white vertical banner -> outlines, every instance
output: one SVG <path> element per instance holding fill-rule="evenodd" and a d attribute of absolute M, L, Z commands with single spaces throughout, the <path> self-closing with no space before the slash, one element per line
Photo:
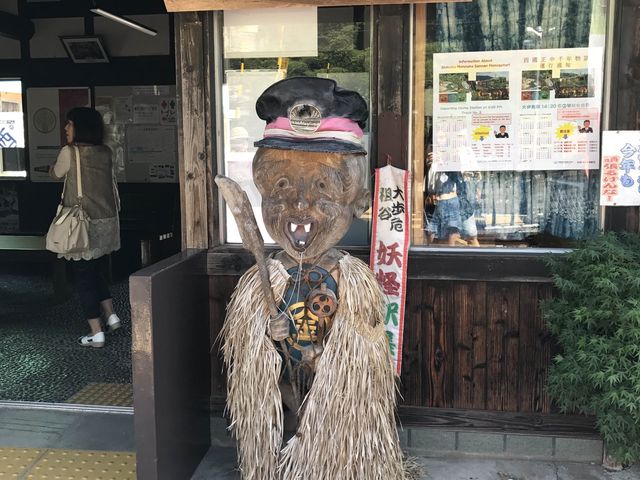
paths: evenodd
<path fill-rule="evenodd" d="M 410 172 L 389 165 L 375 171 L 375 189 L 373 213 L 372 239 L 370 259 L 370 266 L 385 295 L 384 322 L 397 376 L 401 371 L 406 289 L 407 268 L 410 233 L 411 178 Z"/>
<path fill-rule="evenodd" d="M 640 131 L 604 131 L 602 135 L 602 151 L 601 180 L 600 184 L 601 192 L 600 204 L 604 206 L 631 206 L 640 205 Z"/>

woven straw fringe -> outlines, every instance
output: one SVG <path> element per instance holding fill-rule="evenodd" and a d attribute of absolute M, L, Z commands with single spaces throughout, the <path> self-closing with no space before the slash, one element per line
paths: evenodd
<path fill-rule="evenodd" d="M 424 477 L 425 473 L 423 466 L 418 462 L 417 458 L 413 457 L 409 457 L 405 455 L 403 458 L 405 475 L 405 480 L 419 480 Z"/>
<path fill-rule="evenodd" d="M 265 300 L 260 293 L 260 277 L 255 265 L 241 278 L 228 306 L 226 320 L 220 335 L 223 340 L 222 350 L 227 372 L 227 408 L 232 422 L 230 427 L 234 432 L 237 440 L 239 468 L 244 479 L 261 480 L 272 480 L 277 478 L 277 464 L 282 442 L 283 426 L 282 402 L 278 384 L 282 360 L 266 332 L 269 316 Z M 282 273 L 281 264 L 270 259 L 268 263 L 275 299 L 281 299 L 288 279 Z"/>
<path fill-rule="evenodd" d="M 278 382 L 281 360 L 272 343 L 265 334 L 268 313 L 259 290 L 257 270 L 252 269 L 243 276 L 231 301 L 222 335 L 224 339 L 223 351 L 228 370 L 228 406 L 238 443 L 239 463 L 242 476 L 244 480 L 297 480 L 320 479 L 343 480 L 410 480 L 417 477 L 405 473 L 395 420 L 395 374 L 383 324 L 382 293 L 368 266 L 347 254 L 340 262 L 339 305 L 311 389 L 304 402 L 297 433 L 280 452 L 282 437 L 282 410 Z M 277 262 L 270 261 L 271 278 L 276 298 L 281 298 L 287 280 Z"/>

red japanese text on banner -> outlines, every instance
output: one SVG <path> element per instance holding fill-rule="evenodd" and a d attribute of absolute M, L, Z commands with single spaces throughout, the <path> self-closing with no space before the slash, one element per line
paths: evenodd
<path fill-rule="evenodd" d="M 401 368 L 406 290 L 406 278 L 410 232 L 410 222 L 411 187 L 410 172 L 390 166 L 376 169 L 375 178 L 375 189 L 373 215 L 373 229 L 370 262 L 370 266 L 382 288 L 385 298 L 384 322 L 397 375 L 400 375 Z"/>

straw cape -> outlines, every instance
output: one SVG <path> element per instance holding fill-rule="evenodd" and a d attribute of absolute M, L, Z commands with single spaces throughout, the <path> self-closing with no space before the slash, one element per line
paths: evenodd
<path fill-rule="evenodd" d="M 232 420 L 231 427 L 237 439 L 240 472 L 244 480 L 305 480 L 313 478 L 339 480 L 406 480 L 413 476 L 405 472 L 395 421 L 395 376 L 383 322 L 383 300 L 381 290 L 367 265 L 358 259 L 345 254 L 340 261 L 339 305 L 317 369 L 312 387 L 304 401 L 296 435 L 282 449 L 283 417 L 281 397 L 278 385 L 282 361 L 266 331 L 269 318 L 267 306 L 260 290 L 260 279 L 255 265 L 242 277 L 231 300 L 222 334 L 224 358 L 228 373 L 228 410 Z M 276 300 L 280 303 L 290 276 L 280 262 L 269 258 L 270 279 Z"/>

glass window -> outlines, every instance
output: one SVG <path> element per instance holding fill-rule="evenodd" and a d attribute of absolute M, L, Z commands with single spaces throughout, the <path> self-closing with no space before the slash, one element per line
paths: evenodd
<path fill-rule="evenodd" d="M 444 3 L 415 6 L 413 98 L 414 107 L 412 149 L 414 184 L 413 245 L 476 246 L 564 246 L 597 233 L 599 222 L 599 167 L 606 9 L 606 2 L 555 2 L 547 0 L 506 0 L 500 4 L 487 0 L 465 3 Z"/>
<path fill-rule="evenodd" d="M 370 63 L 371 7 L 332 7 L 320 8 L 245 10 L 225 14 L 224 27 L 224 58 L 223 109 L 224 173 L 239 183 L 248 194 L 265 241 L 272 242 L 262 225 L 260 207 L 260 195 L 253 183 L 251 169 L 252 160 L 256 150 L 252 143 L 262 138 L 265 125 L 256 115 L 255 104 L 258 97 L 268 86 L 287 77 L 298 76 L 315 76 L 334 79 L 341 87 L 357 91 L 370 103 Z M 341 245 L 360 245 L 369 243 L 369 220 L 366 213 L 361 219 L 356 219 Z M 237 243 L 241 241 L 233 216 L 227 208 L 225 225 L 227 243 Z M 369 149 L 369 129 L 365 133 L 365 147 Z M 276 42 L 266 40 L 279 35 Z"/>
<path fill-rule="evenodd" d="M 0 177 L 26 177 L 26 172 L 24 150 L 25 145 L 24 130 L 24 119 L 22 106 L 23 102 L 22 93 L 22 85 L 20 80 L 14 80 L 0 79 Z"/>

